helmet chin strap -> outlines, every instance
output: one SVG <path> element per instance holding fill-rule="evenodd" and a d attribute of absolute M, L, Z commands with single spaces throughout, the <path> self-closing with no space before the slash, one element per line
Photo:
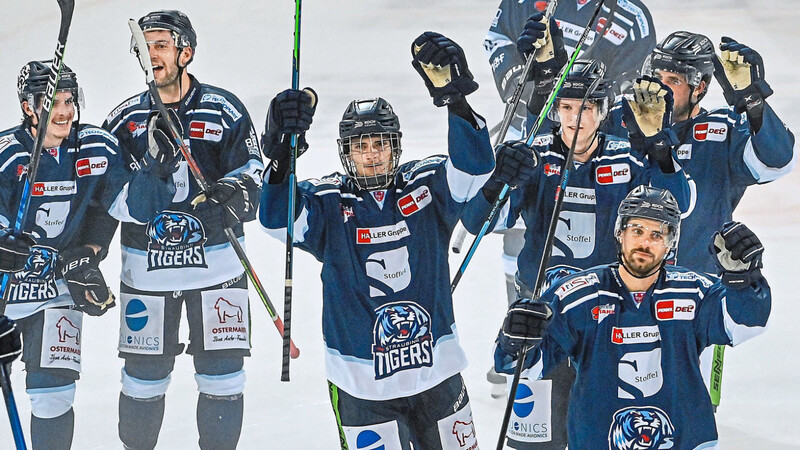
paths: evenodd
<path fill-rule="evenodd" d="M 624 268 L 626 272 L 635 278 L 640 279 L 646 279 L 660 271 L 666 264 L 666 258 L 662 260 L 660 264 L 654 269 L 646 275 L 638 275 L 633 272 L 626 264 L 624 260 L 621 250 L 618 254 L 618 259 L 620 263 L 620 266 Z"/>

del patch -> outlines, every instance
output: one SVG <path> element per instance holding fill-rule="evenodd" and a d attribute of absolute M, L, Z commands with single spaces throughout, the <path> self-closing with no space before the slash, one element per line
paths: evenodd
<path fill-rule="evenodd" d="M 198 267 L 207 268 L 205 253 L 203 245 L 207 239 L 201 222 L 195 217 L 189 214 L 181 212 L 165 211 L 147 224 L 146 232 L 149 238 L 148 249 L 148 271 L 172 268 Z"/>
<path fill-rule="evenodd" d="M 200 121 L 192 121 L 190 124 L 189 134 L 191 138 L 215 142 L 220 142 L 222 138 L 223 130 L 222 126 L 216 123 Z"/>
<path fill-rule="evenodd" d="M 248 298 L 246 289 L 230 288 L 202 292 L 204 339 L 204 350 L 241 349 L 250 349 L 250 335 L 249 326 L 250 322 Z"/>
<path fill-rule="evenodd" d="M 704 123 L 699 123 L 694 125 L 693 132 L 694 139 L 699 142 L 706 141 L 713 141 L 722 142 L 726 140 L 728 132 L 728 127 L 726 123 L 706 122 Z"/>
<path fill-rule="evenodd" d="M 631 173 L 629 165 L 626 162 L 621 164 L 614 164 L 599 166 L 596 170 L 596 179 L 597 183 L 603 185 L 628 183 L 631 179 Z"/>
<path fill-rule="evenodd" d="M 429 313 L 417 304 L 413 302 L 397 302 L 381 306 L 376 311 L 376 319 L 374 327 L 374 343 L 372 349 L 376 380 L 386 378 L 399 371 L 423 367 L 431 367 L 433 363 L 433 340 Z"/>
<path fill-rule="evenodd" d="M 660 300 L 655 303 L 656 315 L 657 319 L 662 321 L 673 320 L 693 320 L 695 316 L 696 305 L 694 300 L 686 299 L 674 299 L 670 300 Z"/>
<path fill-rule="evenodd" d="M 60 309 L 46 309 L 44 315 L 44 321 L 42 335 L 42 343 L 40 363 L 41 368 L 60 368 L 74 370 L 80 372 L 81 362 L 82 320 L 82 312 L 75 310 L 58 308 Z"/>
<path fill-rule="evenodd" d="M 108 165 L 108 159 L 104 156 L 96 156 L 94 157 L 82 158 L 76 161 L 76 172 L 78 177 L 102 175 L 106 172 Z"/>
<path fill-rule="evenodd" d="M 399 210 L 404 217 L 407 217 L 415 213 L 431 203 L 432 197 L 429 187 L 425 186 L 421 186 L 410 193 L 400 198 L 397 203 Z"/>

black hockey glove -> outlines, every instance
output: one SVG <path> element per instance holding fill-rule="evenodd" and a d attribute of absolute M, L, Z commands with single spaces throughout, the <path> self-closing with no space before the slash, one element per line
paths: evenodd
<path fill-rule="evenodd" d="M 149 170 L 160 179 L 166 180 L 174 173 L 178 170 L 181 157 L 180 149 L 171 132 L 167 120 L 157 111 L 152 111 L 148 118 L 147 130 L 148 144 L 148 151 L 144 157 L 144 167 L 149 167 Z M 169 108 L 168 113 L 172 122 L 176 127 L 181 136 L 183 135 L 182 125 L 175 110 Z"/>
<path fill-rule="evenodd" d="M 284 182 L 288 174 L 291 152 L 291 134 L 298 134 L 297 149 L 297 157 L 301 156 L 308 148 L 305 136 L 313 120 L 318 98 L 316 92 L 307 86 L 302 91 L 289 89 L 278 94 L 271 102 L 268 110 L 264 132 L 261 142 L 263 155 L 270 160 L 268 164 L 270 168 L 268 182 L 272 184 L 278 184 Z"/>
<path fill-rule="evenodd" d="M 633 150 L 639 151 L 647 154 L 652 162 L 656 162 L 664 174 L 676 173 L 676 169 L 672 154 L 672 148 L 680 142 L 670 127 L 673 105 L 673 95 L 671 90 L 654 77 L 645 76 L 636 79 L 633 88 L 633 98 L 625 98 L 622 102 L 623 118 L 629 133 L 629 139 Z"/>
<path fill-rule="evenodd" d="M 31 247 L 37 244 L 31 235 L 23 233 L 19 236 L 14 235 L 12 228 L 5 228 L 0 231 L 0 272 L 15 272 L 23 269 L 29 257 Z"/>
<path fill-rule="evenodd" d="M 551 307 L 545 302 L 538 300 L 522 299 L 513 303 L 508 311 L 500 333 L 498 345 L 504 352 L 510 355 L 515 355 L 524 347 L 528 347 L 540 343 L 548 326 L 553 314 Z"/>
<path fill-rule="evenodd" d="M 100 316 L 115 306 L 115 297 L 107 285 L 99 268 L 100 257 L 88 246 L 77 246 L 66 249 L 60 253 L 59 261 L 62 275 L 77 309 L 92 316 Z"/>
<path fill-rule="evenodd" d="M 478 86 L 468 68 L 466 57 L 461 47 L 450 39 L 438 33 L 429 31 L 422 33 L 411 45 L 412 59 L 412 65 L 422 77 L 436 106 L 443 106 L 458 103 L 466 96 L 477 90 Z"/>
<path fill-rule="evenodd" d="M 491 203 L 495 201 L 506 184 L 513 189 L 524 183 L 528 179 L 532 178 L 540 160 L 538 152 L 533 148 L 527 146 L 525 140 L 519 141 L 509 141 L 499 144 L 496 150 L 496 166 L 493 173 L 482 189 L 483 196 Z"/>
<path fill-rule="evenodd" d="M 751 124 L 751 129 L 755 134 L 760 128 L 762 123 L 764 102 L 773 92 L 769 85 L 764 79 L 764 67 L 762 58 L 758 52 L 728 37 L 722 37 L 720 45 L 721 54 L 720 58 L 712 58 L 715 68 L 714 75 L 722 88 L 727 103 L 735 108 L 738 113 L 746 113 Z"/>
<path fill-rule="evenodd" d="M 526 81 L 534 81 L 534 93 L 540 95 L 548 95 L 552 89 L 557 76 L 561 69 L 568 61 L 568 56 L 565 49 L 562 30 L 558 26 L 555 19 L 551 18 L 548 25 L 543 13 L 538 12 L 529 17 L 517 42 L 517 50 L 526 59 L 532 52 L 536 51 L 536 60 Z"/>
<path fill-rule="evenodd" d="M 6 365 L 14 361 L 22 353 L 22 347 L 20 337 L 20 331 L 18 330 L 15 322 L 3 314 L 0 318 L 0 364 Z"/>
<path fill-rule="evenodd" d="M 739 289 L 747 288 L 761 278 L 760 270 L 763 266 L 762 259 L 764 248 L 757 236 L 744 224 L 737 222 L 728 222 L 723 225 L 722 230 L 714 234 L 711 245 L 710 250 L 715 257 L 715 262 L 722 277 L 722 283 L 732 288 Z"/>
<path fill-rule="evenodd" d="M 191 203 L 199 211 L 206 209 L 212 214 L 219 218 L 224 227 L 231 228 L 237 224 L 251 219 L 258 205 L 258 198 L 251 198 L 251 192 L 258 192 L 259 188 L 255 180 L 246 174 L 242 174 L 241 178 L 233 177 L 224 177 L 209 187 L 208 191 L 195 197 Z"/>

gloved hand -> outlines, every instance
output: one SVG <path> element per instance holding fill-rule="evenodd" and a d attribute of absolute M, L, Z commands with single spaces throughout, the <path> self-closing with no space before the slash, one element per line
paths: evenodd
<path fill-rule="evenodd" d="M 94 250 L 86 246 L 75 246 L 61 251 L 59 257 L 60 269 L 74 303 L 78 309 L 92 316 L 100 316 L 115 306 L 115 297 L 107 285 L 99 268 L 100 257 L 95 254 Z"/>
<path fill-rule="evenodd" d="M 495 351 L 495 370 L 504 373 L 513 373 L 512 363 L 523 348 L 529 348 L 540 343 L 548 326 L 553 314 L 552 310 L 547 303 L 539 300 L 522 299 L 513 303 L 508 311 L 501 330 L 498 336 L 498 340 Z M 534 364 L 535 354 L 529 351 L 524 363 L 524 369 L 529 368 Z"/>
<path fill-rule="evenodd" d="M 225 177 L 212 184 L 206 192 L 195 197 L 191 203 L 198 211 L 208 209 L 219 218 L 226 228 L 231 228 L 237 224 L 249 219 L 254 214 L 257 207 L 258 198 L 251 198 L 250 192 L 257 192 L 259 188 L 255 180 L 246 174 L 242 174 L 241 178 L 233 177 Z"/>
<path fill-rule="evenodd" d="M 548 95 L 552 89 L 557 75 L 569 59 L 564 45 L 563 32 L 559 28 L 554 18 L 550 18 L 549 24 L 542 12 L 538 12 L 529 17 L 517 42 L 517 49 L 526 60 L 531 53 L 536 51 L 536 60 L 526 81 L 534 81 L 534 93 L 541 95 Z"/>
<path fill-rule="evenodd" d="M 0 318 L 0 364 L 6 365 L 14 361 L 22 352 L 22 346 L 20 338 L 20 331 L 18 330 L 15 322 L 3 314 Z"/>
<path fill-rule="evenodd" d="M 144 157 L 144 166 L 149 168 L 160 179 L 165 180 L 178 170 L 182 156 L 178 145 L 173 136 L 166 119 L 157 111 L 152 111 L 148 117 L 147 133 L 148 151 Z M 182 137 L 183 133 L 182 125 L 175 110 L 168 108 L 168 113 L 172 122 L 176 127 Z"/>
<path fill-rule="evenodd" d="M 623 118 L 629 132 L 629 138 L 632 149 L 646 153 L 652 161 L 656 161 L 664 174 L 674 173 L 676 169 L 672 156 L 672 148 L 680 142 L 670 127 L 673 105 L 673 98 L 672 91 L 657 79 L 649 76 L 644 76 L 636 79 L 633 88 L 633 99 L 627 98 L 622 102 Z"/>
<path fill-rule="evenodd" d="M 438 33 L 429 31 L 421 34 L 412 44 L 412 65 L 422 77 L 436 106 L 443 106 L 458 103 L 467 95 L 477 90 L 478 86 L 469 70 L 464 52 L 460 46 L 448 38 Z"/>
<path fill-rule="evenodd" d="M 262 137 L 262 151 L 265 157 L 269 159 L 271 170 L 269 176 L 269 182 L 273 184 L 283 182 L 288 172 L 292 149 L 291 144 L 291 134 L 297 134 L 297 157 L 301 155 L 309 148 L 305 138 L 305 133 L 310 128 L 317 104 L 318 98 L 316 93 L 312 88 L 306 87 L 302 91 L 289 89 L 280 93 L 271 101 L 266 118 L 265 131 Z"/>
<path fill-rule="evenodd" d="M 32 236 L 24 233 L 19 236 L 14 236 L 12 228 L 5 228 L 0 230 L 0 272 L 15 272 L 23 269 L 29 257 L 31 247 L 36 244 Z"/>
<path fill-rule="evenodd" d="M 722 37 L 719 47 L 721 51 L 720 57 L 712 59 L 715 68 L 714 75 L 722 88 L 726 102 L 740 113 L 746 112 L 755 133 L 759 130 L 762 123 L 764 100 L 774 92 L 764 79 L 764 67 L 762 58 L 758 52 L 728 37 Z"/>
<path fill-rule="evenodd" d="M 539 166 L 540 156 L 535 149 L 527 146 L 525 140 L 519 141 L 509 141 L 499 144 L 496 150 L 496 166 L 492 175 L 482 189 L 484 197 L 490 202 L 494 202 L 505 184 L 515 188 L 534 176 L 535 169 Z"/>
<path fill-rule="evenodd" d="M 764 248 L 757 236 L 746 226 L 739 222 L 726 222 L 721 230 L 714 234 L 711 245 L 710 250 L 715 257 L 715 262 L 722 277 L 722 283 L 730 287 L 737 289 L 747 288 L 761 277 L 760 270 L 763 266 L 762 259 Z"/>

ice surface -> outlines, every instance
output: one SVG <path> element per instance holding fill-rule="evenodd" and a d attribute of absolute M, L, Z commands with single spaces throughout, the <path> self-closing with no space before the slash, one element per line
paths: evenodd
<path fill-rule="evenodd" d="M 321 100 L 308 138 L 311 148 L 299 163 L 299 177 L 320 176 L 340 169 L 335 142 L 338 120 L 350 99 L 382 95 L 393 104 L 404 129 L 404 161 L 443 151 L 446 147 L 446 114 L 433 106 L 421 81 L 410 65 L 410 42 L 424 30 L 443 32 L 463 45 L 480 88 L 469 100 L 493 125 L 501 119 L 502 109 L 481 44 L 497 7 L 497 0 L 442 0 L 434 1 L 328 0 L 303 3 L 301 86 L 313 86 Z M 260 134 L 269 99 L 291 84 L 293 1 L 141 1 L 134 2 L 78 0 L 65 59 L 76 72 L 88 99 L 81 120 L 99 125 L 115 105 L 146 88 L 136 59 L 128 53 L 130 36 L 126 21 L 156 9 L 177 8 L 189 14 L 198 34 L 198 49 L 191 70 L 200 80 L 233 91 L 246 104 Z M 797 276 L 795 260 L 800 245 L 792 239 L 798 234 L 800 171 L 770 185 L 750 188 L 735 216 L 755 229 L 766 245 L 765 272 L 773 287 L 774 304 L 770 328 L 764 335 L 726 353 L 722 404 L 717 415 L 721 444 L 727 449 L 798 448 L 795 427 L 800 411 L 800 360 L 793 346 L 800 338 L 796 324 Z M 295 262 L 293 336 L 303 355 L 292 363 L 291 383 L 280 383 L 281 340 L 253 292 L 253 356 L 246 361 L 247 381 L 244 425 L 239 448 L 337 449 L 338 439 L 323 372 L 319 262 L 297 250 Z M 776 94 L 768 100 L 791 129 L 800 130 L 798 75 L 797 25 L 800 21 L 796 0 L 650 0 L 659 38 L 679 28 L 704 33 L 715 41 L 727 34 L 758 49 L 766 63 L 766 75 Z M 506 308 L 498 235 L 485 238 L 455 296 L 456 312 L 462 343 L 471 363 L 465 374 L 479 439 L 484 448 L 495 447 L 504 402 L 491 399 L 484 375 L 490 364 L 491 345 Z M 121 448 L 117 435 L 117 403 L 121 362 L 116 351 L 119 307 L 101 318 L 87 318 L 84 328 L 83 371 L 76 397 L 75 449 Z M 0 65 L 0 97 L 9 102 L 0 112 L 3 129 L 17 124 L 20 116 L 15 93 L 17 71 L 27 60 L 51 58 L 54 49 L 59 17 L 56 1 L 3 1 L 0 16 L 0 43 L 4 65 Z M 158 449 L 197 448 L 195 419 L 196 389 L 190 357 L 179 357 L 167 397 L 166 414 Z M 282 310 L 283 246 L 251 223 L 247 228 L 247 245 L 253 264 L 277 307 Z M 24 388 L 22 365 L 17 361 L 13 377 L 20 412 L 27 435 L 30 406 Z M 114 249 L 102 267 L 113 285 L 119 269 L 119 251 Z M 5 418 L 0 418 L 0 448 L 11 448 L 13 441 Z M 704 106 L 722 105 L 721 90 L 714 84 Z M 456 268 L 462 256 L 455 255 L 450 264 Z"/>

